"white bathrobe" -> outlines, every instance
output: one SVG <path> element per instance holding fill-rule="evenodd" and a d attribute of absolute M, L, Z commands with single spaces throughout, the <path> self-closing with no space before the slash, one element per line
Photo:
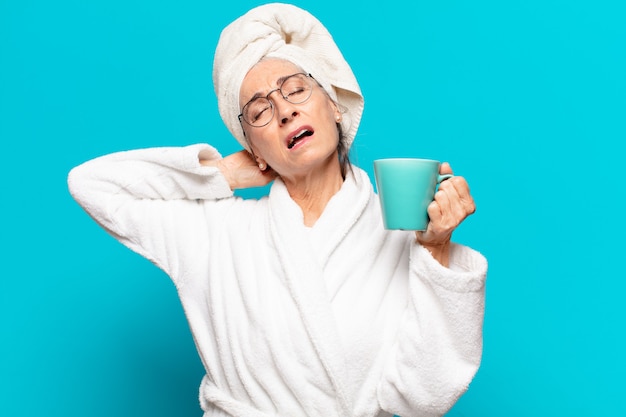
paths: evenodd
<path fill-rule="evenodd" d="M 88 213 L 114 237 L 164 270 L 175 283 L 206 373 L 200 388 L 200 401 L 205 417 L 327 417 L 438 416 L 444 414 L 467 388 L 479 366 L 481 356 L 486 260 L 476 251 L 454 243 L 452 247 L 450 268 L 441 267 L 425 248 L 415 243 L 413 232 L 383 230 L 378 199 L 365 172 L 355 167 L 312 228 L 305 227 L 300 207 L 291 199 L 282 180 L 275 180 L 268 196 L 254 201 L 235 197 L 218 169 L 200 165 L 197 157 L 220 158 L 219 152 L 206 144 L 177 148 L 158 148 L 122 152 L 98 158 L 73 169 L 68 178 L 71 194 Z"/>

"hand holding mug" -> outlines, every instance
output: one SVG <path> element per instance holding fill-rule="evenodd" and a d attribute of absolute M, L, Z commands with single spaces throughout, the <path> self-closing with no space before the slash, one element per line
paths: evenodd
<path fill-rule="evenodd" d="M 448 266 L 449 244 L 453 230 L 469 215 L 475 211 L 474 201 L 470 194 L 468 185 L 463 177 L 454 176 L 450 165 L 434 160 L 410 158 L 392 158 L 373 161 L 376 183 L 379 195 L 384 226 L 388 229 L 413 230 L 416 232 L 416 241 L 426 247 L 441 264 Z"/>
<path fill-rule="evenodd" d="M 430 221 L 425 231 L 416 231 L 416 240 L 424 246 L 428 247 L 447 246 L 450 241 L 452 233 L 461 222 L 467 217 L 475 212 L 475 204 L 470 192 L 467 181 L 462 177 L 458 176 L 454 176 L 440 184 L 438 189 L 434 196 L 434 200 L 429 205 L 427 210 Z M 452 169 L 448 163 L 441 164 L 440 174 L 453 174 Z"/>

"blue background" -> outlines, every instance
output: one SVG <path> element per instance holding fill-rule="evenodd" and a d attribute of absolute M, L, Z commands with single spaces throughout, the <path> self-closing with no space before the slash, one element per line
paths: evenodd
<path fill-rule="evenodd" d="M 479 208 L 455 233 L 455 239 L 482 251 L 490 261 L 482 365 L 469 390 L 448 416 L 625 416 L 624 391 L 624 253 L 623 143 L 626 138 L 626 9 L 623 1 L 496 0 L 412 2 L 315 1 L 295 2 L 315 14 L 329 28 L 360 81 L 367 105 L 351 159 L 371 172 L 372 159 L 388 156 L 420 156 L 450 161 L 456 173 L 467 177 Z M 162 272 L 109 237 L 70 199 L 65 175 L 73 166 L 104 153 L 133 148 L 210 142 L 226 154 L 239 149 L 219 119 L 211 79 L 212 56 L 221 28 L 259 2 L 111 0 L 0 0 L 0 127 L 2 195 L 2 265 L 0 299 L 0 416 L 201 416 L 196 393 L 203 372 L 172 283 Z"/>

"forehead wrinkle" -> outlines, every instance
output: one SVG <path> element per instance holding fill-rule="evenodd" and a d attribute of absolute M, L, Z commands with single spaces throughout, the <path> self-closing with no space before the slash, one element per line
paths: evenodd
<path fill-rule="evenodd" d="M 291 74 L 283 76 L 282 76 L 277 79 L 275 83 L 276 86 L 282 86 L 285 80 L 295 74 Z M 265 93 L 261 92 L 255 92 L 249 101 L 251 101 L 260 97 L 265 97 L 266 95 Z"/>

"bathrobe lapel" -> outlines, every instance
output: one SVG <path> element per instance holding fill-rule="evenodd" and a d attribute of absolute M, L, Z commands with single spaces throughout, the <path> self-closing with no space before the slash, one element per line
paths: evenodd
<path fill-rule="evenodd" d="M 285 283 L 298 307 L 303 322 L 316 352 L 334 387 L 338 403 L 338 411 L 343 417 L 351 414 L 352 406 L 347 385 L 345 355 L 350 353 L 344 351 L 338 332 L 325 282 L 325 274 L 333 273 L 324 269 L 330 255 L 337 247 L 345 235 L 359 219 L 371 196 L 371 185 L 366 174 L 355 167 L 356 178 L 349 176 L 338 193 L 329 202 L 323 214 L 311 230 L 306 230 L 301 209 L 290 197 L 284 184 L 278 179 L 272 187 L 269 198 L 269 223 L 272 237 L 285 274 Z M 368 184 L 359 184 L 366 180 Z"/>

